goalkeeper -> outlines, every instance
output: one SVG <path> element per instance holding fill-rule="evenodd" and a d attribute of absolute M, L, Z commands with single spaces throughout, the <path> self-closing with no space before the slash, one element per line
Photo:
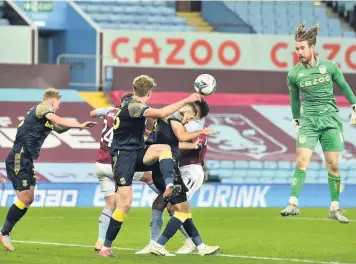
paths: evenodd
<path fill-rule="evenodd" d="M 352 107 L 351 124 L 356 126 L 356 100 L 355 96 L 338 67 L 334 62 L 316 57 L 314 49 L 318 30 L 318 24 L 309 30 L 305 30 L 305 24 L 300 24 L 295 34 L 296 48 L 296 52 L 299 58 L 299 63 L 289 72 L 287 77 L 293 118 L 297 133 L 296 152 L 297 156 L 296 167 L 293 177 L 291 191 L 291 195 L 287 206 L 281 213 L 282 216 L 297 215 L 300 213 L 298 206 L 298 198 L 305 181 L 306 171 L 314 149 L 318 141 L 319 141 L 324 152 L 325 160 L 328 173 L 328 183 L 330 191 L 331 203 L 329 213 L 329 218 L 337 220 L 342 223 L 349 223 L 349 221 L 343 214 L 339 207 L 340 181 L 340 177 L 338 165 L 339 153 L 344 149 L 343 130 L 343 125 L 338 113 L 339 112 L 333 92 L 333 82 L 337 84 Z"/>

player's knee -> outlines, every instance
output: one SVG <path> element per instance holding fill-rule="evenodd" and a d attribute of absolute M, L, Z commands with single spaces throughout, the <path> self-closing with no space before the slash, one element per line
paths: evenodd
<path fill-rule="evenodd" d="M 303 170 L 306 170 L 307 169 L 309 164 L 309 160 L 306 156 L 300 155 L 297 156 L 296 164 L 296 168 Z"/>
<path fill-rule="evenodd" d="M 162 195 L 158 195 L 154 202 L 153 201 L 152 208 L 153 210 L 162 211 L 166 208 L 167 204 L 164 200 Z"/>
<path fill-rule="evenodd" d="M 168 211 L 170 215 L 174 214 L 175 211 L 173 206 L 169 203 L 167 205 L 167 211 Z"/>
<path fill-rule="evenodd" d="M 115 196 L 113 196 L 108 199 L 106 199 L 106 205 L 105 207 L 109 210 L 113 212 L 116 208 L 116 201 Z"/>
<path fill-rule="evenodd" d="M 162 145 L 161 149 L 161 153 L 168 152 L 172 151 L 171 150 L 171 147 L 168 145 Z"/>
<path fill-rule="evenodd" d="M 329 173 L 333 174 L 334 175 L 339 175 L 339 170 L 338 161 L 336 160 L 328 160 L 327 162 L 326 160 L 326 165 Z"/>
<path fill-rule="evenodd" d="M 126 203 L 122 205 L 120 209 L 121 210 L 125 213 L 127 214 L 130 210 L 131 208 L 131 204 L 127 203 Z"/>

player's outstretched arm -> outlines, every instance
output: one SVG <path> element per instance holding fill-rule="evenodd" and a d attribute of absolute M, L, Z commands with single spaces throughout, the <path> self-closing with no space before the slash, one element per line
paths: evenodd
<path fill-rule="evenodd" d="M 343 74 L 339 68 L 336 64 L 334 64 L 333 79 L 343 93 L 345 97 L 351 105 L 352 111 L 350 118 L 350 123 L 355 126 L 356 126 L 356 98 L 350 86 L 345 79 Z"/>
<path fill-rule="evenodd" d="M 149 108 L 148 109 L 144 111 L 143 115 L 144 117 L 159 118 L 163 118 L 168 116 L 172 114 L 177 111 L 185 105 L 189 103 L 192 103 L 196 101 L 200 101 L 201 98 L 199 94 L 195 93 L 188 97 L 173 104 L 164 107 L 159 109 Z"/>
<path fill-rule="evenodd" d="M 197 141 L 193 143 L 189 142 L 179 142 L 179 149 L 182 150 L 195 150 L 199 148 L 199 141 Z"/>
<path fill-rule="evenodd" d="M 198 137 L 203 134 L 208 135 L 214 134 L 214 132 L 213 130 L 209 128 L 205 128 L 202 130 L 200 130 L 192 132 L 186 132 L 186 131 L 184 127 L 180 122 L 173 120 L 171 120 L 171 126 L 174 133 L 178 140 L 181 142 L 189 141 L 193 139 Z"/>
<path fill-rule="evenodd" d="M 95 118 L 104 118 L 108 112 L 112 110 L 112 109 L 116 109 L 113 107 L 107 107 L 105 108 L 101 108 L 95 109 L 90 112 L 90 117 Z"/>
<path fill-rule="evenodd" d="M 45 117 L 56 125 L 57 125 L 68 128 L 77 128 L 81 129 L 88 128 L 95 126 L 97 123 L 98 122 L 87 121 L 83 123 L 79 123 L 79 122 L 66 119 L 58 116 L 53 113 L 47 113 L 45 116 Z"/>
<path fill-rule="evenodd" d="M 67 127 L 66 127 L 58 125 L 54 125 L 54 131 L 58 133 L 59 134 L 61 134 L 69 130 L 71 128 Z"/>

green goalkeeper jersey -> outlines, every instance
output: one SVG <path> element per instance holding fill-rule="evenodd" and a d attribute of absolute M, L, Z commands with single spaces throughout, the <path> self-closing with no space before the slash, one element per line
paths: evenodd
<path fill-rule="evenodd" d="M 316 65 L 313 67 L 305 67 L 302 63 L 298 63 L 288 74 L 288 87 L 290 91 L 299 92 L 302 102 L 302 111 L 303 115 L 309 115 L 322 114 L 326 112 L 337 112 L 338 109 L 334 95 L 333 86 L 334 81 L 343 76 L 343 75 L 338 66 L 332 61 L 325 59 L 316 58 Z"/>

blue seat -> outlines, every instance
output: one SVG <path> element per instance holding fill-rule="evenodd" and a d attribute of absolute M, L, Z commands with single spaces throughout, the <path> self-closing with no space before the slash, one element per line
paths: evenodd
<path fill-rule="evenodd" d="M 248 162 L 246 161 L 235 161 L 234 164 L 236 169 L 247 169 L 249 166 Z"/>
<path fill-rule="evenodd" d="M 215 169 L 220 168 L 220 162 L 215 160 L 206 160 L 205 165 L 208 169 Z M 161 27 L 163 27 L 162 25 Z"/>
<path fill-rule="evenodd" d="M 98 13 L 99 11 L 99 6 L 93 5 L 88 5 L 87 8 L 87 12 L 90 13 Z"/>
<path fill-rule="evenodd" d="M 279 167 L 278 166 L 277 162 L 273 161 L 264 161 L 263 166 L 265 169 L 271 170 L 275 170 Z"/>
<path fill-rule="evenodd" d="M 250 161 L 249 164 L 249 168 L 252 169 L 262 169 L 263 167 L 263 163 L 259 161 Z"/>
<path fill-rule="evenodd" d="M 279 169 L 284 169 L 288 170 L 292 168 L 292 166 L 290 162 L 286 161 L 279 161 L 278 164 Z"/>
<path fill-rule="evenodd" d="M 114 6 L 111 8 L 111 12 L 117 14 L 124 14 L 125 8 L 121 6 Z"/>
<path fill-rule="evenodd" d="M 265 169 L 261 170 L 261 177 L 268 178 L 275 178 L 276 176 L 276 170 L 270 169 Z"/>

